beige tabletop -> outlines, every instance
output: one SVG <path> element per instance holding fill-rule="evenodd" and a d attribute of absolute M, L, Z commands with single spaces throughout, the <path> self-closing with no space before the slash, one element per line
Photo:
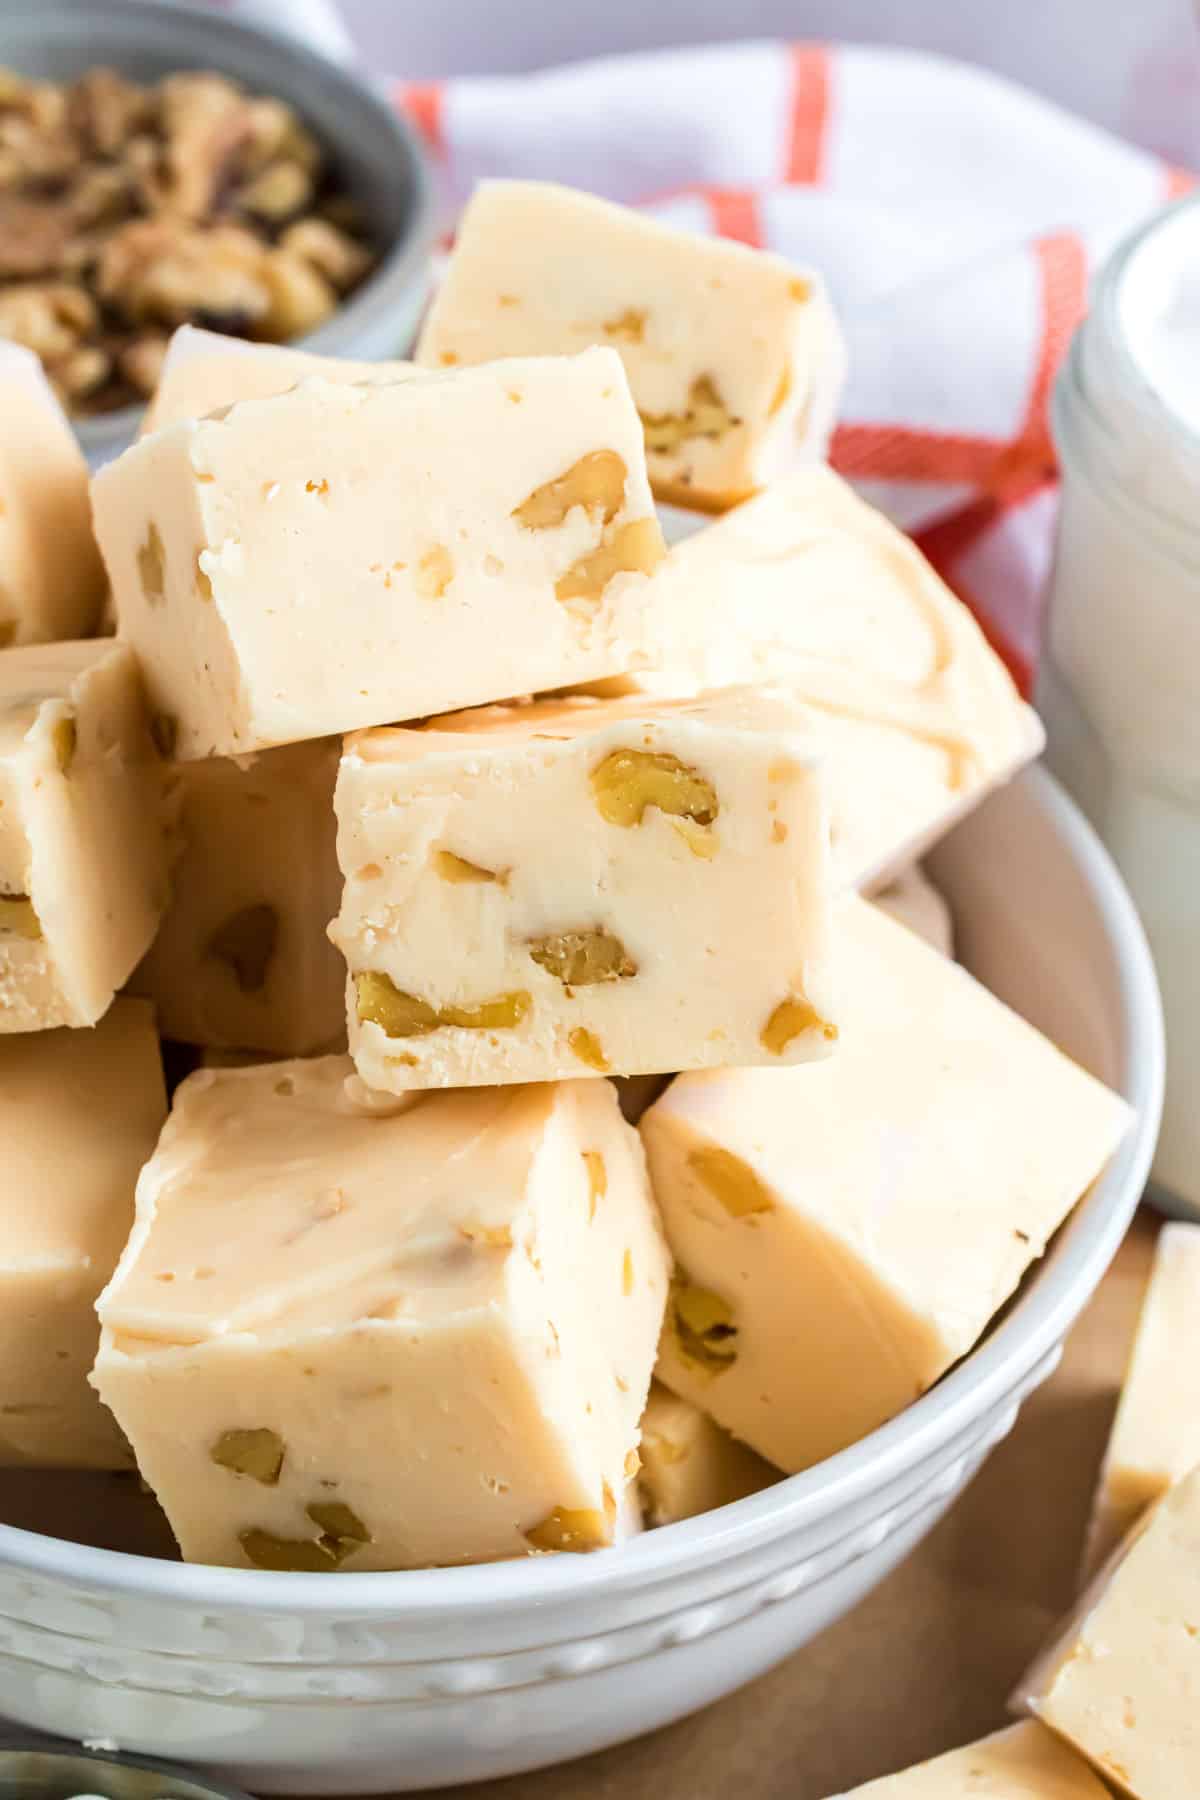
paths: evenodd
<path fill-rule="evenodd" d="M 462 1790 L 479 1800 L 729 1800 L 817 1800 L 932 1755 L 1005 1723 L 1005 1698 L 1073 1593 L 1086 1517 L 1148 1271 L 1156 1226 L 1148 1214 L 1139 1219 L 1101 1290 L 1073 1333 L 1056 1376 L 1030 1400 L 1010 1438 L 998 1448 L 968 1491 L 915 1554 L 847 1618 L 775 1671 L 703 1713 L 647 1738 L 560 1768 Z"/>

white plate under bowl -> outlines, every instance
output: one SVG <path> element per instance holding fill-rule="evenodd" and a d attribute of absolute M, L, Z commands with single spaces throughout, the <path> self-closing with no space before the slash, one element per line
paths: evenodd
<path fill-rule="evenodd" d="M 1140 1196 L 1157 1134 L 1163 1072 L 1161 1015 L 1154 973 L 1138 920 L 1111 863 L 1081 816 L 1044 772 L 1031 771 L 960 825 L 930 861 L 955 910 L 962 958 L 978 976 L 1134 1103 L 1139 1125 L 994 1331 L 941 1384 L 891 1423 L 823 1465 L 722 1510 L 597 1554 L 398 1574 L 289 1575 L 181 1566 L 0 1527 L 0 1706 L 16 1721 L 64 1736 L 113 1739 L 123 1748 L 209 1766 L 227 1780 L 264 1793 L 369 1793 L 465 1782 L 564 1760 L 652 1729 L 717 1699 L 793 1652 L 853 1606 L 922 1539 L 1013 1424 L 1022 1401 L 1056 1366 L 1064 1336 L 1106 1270 Z"/>

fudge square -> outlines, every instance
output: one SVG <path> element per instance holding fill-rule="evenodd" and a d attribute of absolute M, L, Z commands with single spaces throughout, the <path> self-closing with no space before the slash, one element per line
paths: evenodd
<path fill-rule="evenodd" d="M 34 354 L 0 338 L 0 647 L 83 637 L 96 628 L 105 591 L 104 572 L 92 533 L 86 462 L 67 419 Z"/>
<path fill-rule="evenodd" d="M 1103 1775 L 1138 1800 L 1195 1800 L 1200 1762 L 1200 1471 L 1198 1467 L 1175 1486 L 1137 1527 L 1083 1597 L 1075 1613 L 1025 1677 L 1016 1700 L 1088 1758 Z"/>
<path fill-rule="evenodd" d="M 616 352 L 595 348 L 575 357 L 542 358 L 362 386 L 310 378 L 284 394 L 237 403 L 218 416 L 176 423 L 141 440 L 98 474 L 92 486 L 97 531 L 113 585 L 121 631 L 142 660 L 153 707 L 172 719 L 180 760 L 235 754 L 616 674 L 647 660 L 647 575 L 664 549 L 648 486 L 639 424 Z"/>
<path fill-rule="evenodd" d="M 890 881 L 998 785 L 1041 752 L 1045 733 L 968 609 L 947 587 L 913 542 L 826 467 L 805 469 L 671 548 L 653 582 L 660 667 L 624 683 L 649 693 L 682 694 L 763 681 L 787 687 L 809 707 L 827 755 L 835 861 L 841 880 L 868 891 Z"/>
<path fill-rule="evenodd" d="M 772 254 L 677 229 L 595 197 L 551 184 L 495 180 L 479 186 L 460 223 L 456 247 L 421 336 L 415 359 L 426 367 L 474 364 L 512 356 L 576 351 L 588 344 L 612 345 L 621 354 L 644 428 L 648 467 L 658 497 L 713 511 L 733 505 L 803 460 L 824 457 L 846 369 L 841 336 L 820 279 Z"/>
<path fill-rule="evenodd" d="M 634 1455 L 667 1291 L 667 1258 L 636 1132 L 623 1122 L 611 1083 L 579 1082 L 423 1096 L 409 1104 L 356 1106 L 349 1059 L 332 1057 L 194 1074 L 181 1087 L 159 1146 L 137 1185 L 137 1227 L 99 1308 L 104 1333 L 93 1379 L 127 1434 L 189 1560 L 277 1570 L 389 1569 L 601 1548 L 611 1542 Z"/>
<path fill-rule="evenodd" d="M 345 1046 L 345 967 L 326 932 L 340 901 L 341 879 L 336 859 L 333 797 L 341 740 L 327 739 L 261 753 L 253 758 L 176 764 L 171 772 L 182 850 L 173 872 L 173 899 L 155 940 L 133 977 L 132 988 L 154 1000 L 164 1036 L 211 1049 L 253 1049 L 287 1057 Z"/>
<path fill-rule="evenodd" d="M 184 324 L 172 334 L 156 389 L 144 414 L 139 435 L 143 436 L 181 420 L 200 417 L 242 400 L 269 397 L 289 390 L 307 376 L 318 375 L 335 382 L 367 384 L 402 379 L 414 366 L 402 361 L 372 363 L 321 355 L 284 345 L 258 344 Z"/>
<path fill-rule="evenodd" d="M 642 1420 L 638 1485 L 645 1521 L 652 1527 L 676 1523 L 741 1499 L 779 1480 L 779 1473 L 694 1406 L 655 1382 Z"/>
<path fill-rule="evenodd" d="M 640 1122 L 651 1174 L 677 1270 L 658 1365 L 658 1377 L 784 1471 L 798 1472 L 858 1440 L 914 1400 L 972 1345 L 1113 1151 L 1128 1125 L 1129 1108 L 954 964 L 863 900 L 844 899 L 834 935 L 843 1013 L 838 1052 L 825 1063 L 788 1071 L 737 1069 L 680 1075 Z"/>
<path fill-rule="evenodd" d="M 390 1091 L 612 1073 L 626 1075 L 732 1063 L 781 1065 L 829 1052 L 837 1035 L 829 963 L 828 850 L 822 785 L 803 711 L 785 697 L 747 689 L 681 703 L 571 698 L 451 715 L 418 730 L 382 729 L 348 738 L 336 790 L 339 859 L 346 881 L 332 937 L 347 960 L 350 1051 L 367 1086 Z"/>
<path fill-rule="evenodd" d="M 128 1469 L 133 1458 L 113 1419 L 87 1382 L 99 1340 L 95 1298 L 111 1276 L 133 1223 L 135 1182 L 142 1165 L 152 1152 L 168 1110 L 153 1011 L 145 1001 L 119 998 L 93 1031 L 59 1030 L 0 1038 L 0 1464 Z"/>
<path fill-rule="evenodd" d="M 0 1033 L 95 1024 L 151 942 L 168 897 L 170 847 L 163 767 L 152 740 L 135 657 L 126 645 L 100 640 L 20 648 L 0 654 Z"/>
<path fill-rule="evenodd" d="M 1200 1226 L 1173 1222 L 1161 1229 L 1126 1376 L 1102 1470 L 1088 1537 L 1086 1567 L 1090 1573 L 1102 1564 L 1147 1508 L 1200 1461 Z"/>
<path fill-rule="evenodd" d="M 832 1800 L 977 1800 L 1108 1800 L 1108 1792 L 1085 1763 L 1049 1731 L 1033 1721 L 1025 1721 L 897 1774 L 868 1783 Z"/>

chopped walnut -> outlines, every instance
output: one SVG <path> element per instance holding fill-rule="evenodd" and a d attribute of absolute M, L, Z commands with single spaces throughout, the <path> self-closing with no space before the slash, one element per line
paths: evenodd
<path fill-rule="evenodd" d="M 33 81 L 0 69 L 0 332 L 38 353 L 65 404 L 78 414 L 107 411 L 153 391 L 167 332 L 185 322 L 265 341 L 285 341 L 315 329 L 369 272 L 373 259 L 356 202 L 334 188 L 320 146 L 289 106 L 271 96 L 251 96 L 227 77 L 206 71 L 179 72 L 145 88 L 110 69 L 94 68 L 69 85 Z"/>

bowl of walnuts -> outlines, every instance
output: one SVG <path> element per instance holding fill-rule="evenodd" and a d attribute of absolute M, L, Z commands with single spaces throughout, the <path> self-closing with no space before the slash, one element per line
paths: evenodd
<path fill-rule="evenodd" d="M 370 359 L 404 352 L 426 296 L 433 222 L 429 182 L 421 147 L 404 119 L 365 81 L 285 37 L 208 11 L 129 0 L 61 0 L 51 8 L 24 0 L 0 0 L 0 333 L 38 354 L 93 463 L 104 462 L 130 442 L 174 328 L 189 322 L 253 342 L 301 343 L 318 352 Z"/>

